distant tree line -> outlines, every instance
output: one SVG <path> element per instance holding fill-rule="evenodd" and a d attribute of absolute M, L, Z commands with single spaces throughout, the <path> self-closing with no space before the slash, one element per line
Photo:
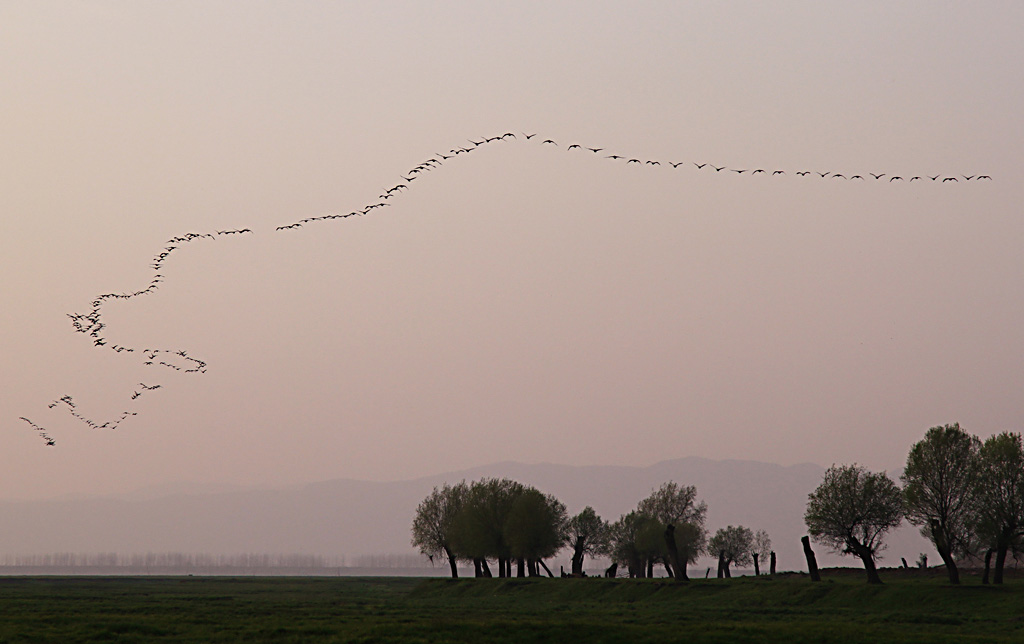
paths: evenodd
<path fill-rule="evenodd" d="M 640 501 L 635 509 L 609 524 L 589 506 L 570 518 L 564 505 L 554 497 L 509 479 L 486 479 L 436 488 L 418 506 L 412 528 L 412 542 L 427 558 L 448 561 L 453 578 L 458 576 L 458 561 L 473 563 L 475 576 L 493 577 L 490 562 L 496 563 L 498 577 L 518 576 L 552 574 L 543 561 L 566 547 L 572 552 L 570 575 L 582 576 L 585 556 L 606 556 L 614 562 L 606 574 L 615 575 L 620 565 L 630 577 L 651 577 L 660 565 L 671 578 L 687 580 L 687 567 L 704 554 L 718 558 L 718 577 L 730 577 L 730 566 L 754 566 L 756 575 L 767 557 L 774 574 L 775 559 L 768 533 L 730 524 L 709 537 L 705 527 L 706 503 L 698 501 L 695 488 L 669 481 Z M 804 519 L 811 539 L 839 553 L 858 557 L 863 562 L 869 583 L 882 583 L 875 564 L 887 534 L 908 519 L 935 546 L 953 584 L 960 583 L 958 563 L 971 556 L 984 560 L 983 583 L 1003 584 L 1006 557 L 1024 554 L 1024 444 L 1019 433 L 1003 432 L 982 441 L 954 424 L 934 427 L 910 449 L 899 486 L 883 472 L 873 473 L 858 465 L 833 465 L 826 472 L 820 485 L 809 495 Z M 805 536 L 804 548 L 812 578 L 819 576 L 810 543 Z"/>
<path fill-rule="evenodd" d="M 552 496 L 509 479 L 483 479 L 477 482 L 438 486 L 418 505 L 412 527 L 412 543 L 428 558 L 447 561 L 453 577 L 458 577 L 458 562 L 473 563 L 475 577 L 501 577 L 518 576 L 554 575 L 543 562 L 564 548 L 572 552 L 569 576 L 583 576 L 584 557 L 605 556 L 614 562 L 606 574 L 615 576 L 620 565 L 630 577 L 652 577 L 656 566 L 662 566 L 670 577 L 687 580 L 686 567 L 712 548 L 720 560 L 719 576 L 729 576 L 729 565 L 748 565 L 770 555 L 771 543 L 767 533 L 738 526 L 720 529 L 709 541 L 705 525 L 706 503 L 697 500 L 696 487 L 667 482 L 638 504 L 637 508 L 610 524 L 589 507 L 569 518 L 565 505 Z M 491 570 L 490 561 L 497 564 L 497 573 Z"/>
<path fill-rule="evenodd" d="M 982 441 L 954 424 L 930 428 L 923 439 L 911 447 L 901 479 L 902 490 L 884 472 L 872 473 L 859 465 L 831 466 L 816 490 L 810 494 L 804 519 L 812 538 L 837 552 L 861 558 L 870 583 L 881 583 L 874 561 L 884 548 L 883 536 L 907 518 L 934 545 L 947 570 L 950 584 L 960 583 L 958 562 L 970 556 L 984 557 L 984 583 L 1001 584 L 1007 555 L 1020 553 L 1024 539 L 1024 444 L 1019 433 L 1003 432 Z"/>
<path fill-rule="evenodd" d="M 309 569 L 344 566 L 344 558 L 330 558 L 317 555 L 296 553 L 290 554 L 241 553 L 235 554 L 188 553 L 184 552 L 160 552 L 121 554 L 113 552 L 101 553 L 77 553 L 66 552 L 41 554 L 7 554 L 0 557 L 0 566 L 54 567 L 153 568 L 282 568 Z"/>

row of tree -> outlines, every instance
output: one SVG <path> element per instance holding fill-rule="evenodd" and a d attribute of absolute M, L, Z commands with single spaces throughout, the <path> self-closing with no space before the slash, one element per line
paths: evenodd
<path fill-rule="evenodd" d="M 863 561 L 870 583 L 881 583 L 875 564 L 876 555 L 884 548 L 883 536 L 906 519 L 921 529 L 922 534 L 933 543 L 947 569 L 950 583 L 959 584 L 958 559 L 984 555 L 986 584 L 993 553 L 995 557 L 993 583 L 1001 585 L 1007 553 L 1019 549 L 1024 538 L 1024 445 L 1020 434 L 1005 432 L 982 441 L 954 424 L 931 428 L 910 450 L 899 488 L 884 472 L 872 473 L 857 465 L 832 466 L 817 489 L 809 495 L 805 521 L 812 538 L 838 552 L 859 557 Z M 808 565 L 814 565 L 808 548 Z"/>
<path fill-rule="evenodd" d="M 507 479 L 485 479 L 469 484 L 463 482 L 436 488 L 419 504 L 412 528 L 412 542 L 425 556 L 447 560 L 453 577 L 458 577 L 458 561 L 473 562 L 475 576 L 492 576 L 488 560 L 497 562 L 499 577 L 510 576 L 513 561 L 519 576 L 540 574 L 540 569 L 553 576 L 543 561 L 565 547 L 572 551 L 570 575 L 582 576 L 585 556 L 607 556 L 614 562 L 609 575 L 621 564 L 631 577 L 651 577 L 657 564 L 663 566 L 669 576 L 686 580 L 686 566 L 706 552 L 719 557 L 719 576 L 729 576 L 729 565 L 753 565 L 759 575 L 759 563 L 770 554 L 771 542 L 765 531 L 754 532 L 742 526 L 722 528 L 709 541 L 705 525 L 707 505 L 697 500 L 695 487 L 667 482 L 638 504 L 637 508 L 612 523 L 602 519 L 590 506 L 570 518 L 564 505 L 554 497 Z"/>

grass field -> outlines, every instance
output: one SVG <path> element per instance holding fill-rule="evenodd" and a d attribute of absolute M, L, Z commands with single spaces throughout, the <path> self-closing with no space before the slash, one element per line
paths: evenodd
<path fill-rule="evenodd" d="M 824 582 L 812 583 L 800 575 L 675 583 L 667 580 L 541 579 L 290 578 L 140 577 L 81 578 L 77 577 L 0 578 L 0 642 L 562 642 L 802 642 L 1024 642 L 1024 580 L 1014 580 L 1002 587 L 983 586 L 970 577 L 962 587 L 949 587 L 939 575 L 889 574 L 884 586 L 867 586 L 860 571 L 827 575 Z"/>

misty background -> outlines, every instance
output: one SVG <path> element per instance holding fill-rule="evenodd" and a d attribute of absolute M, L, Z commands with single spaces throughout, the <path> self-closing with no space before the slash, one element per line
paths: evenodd
<path fill-rule="evenodd" d="M 807 494 L 832 462 L 895 471 L 930 426 L 955 422 L 980 437 L 1020 428 L 1024 343 L 1021 123 L 1024 8 L 1019 3 L 809 2 L 471 3 L 14 2 L 0 3 L 0 490 L 4 552 L 181 548 L 346 553 L 406 548 L 414 505 L 443 477 L 512 476 L 495 463 L 563 463 L 575 484 L 520 478 L 563 499 L 573 513 L 588 503 L 613 520 L 666 479 L 652 464 L 697 458 L 772 463 L 731 472 L 736 494 L 684 468 L 675 479 L 709 501 L 709 528 L 732 522 L 797 535 Z M 142 289 L 151 277 L 148 265 L 171 236 L 245 227 L 254 234 L 188 246 L 169 259 L 157 294 L 104 308 L 107 334 L 121 345 L 178 348 L 209 362 L 207 374 L 185 375 L 145 366 L 136 357 L 101 350 L 73 331 L 66 314 L 85 312 L 97 294 Z M 425 175 L 387 209 L 278 234 L 281 223 L 362 207 L 418 163 L 440 151 L 508 131 L 552 137 L 561 147 L 509 143 L 482 149 Z M 796 170 L 993 176 L 992 182 L 905 183 L 802 180 Z M 686 166 L 635 167 L 565 150 L 571 142 Z M 93 431 L 50 403 L 65 394 L 99 422 L 134 412 L 116 431 Z M 786 169 L 782 178 L 699 172 L 691 163 Z M 751 501 L 760 467 L 807 478 L 772 480 L 762 499 Z M 215 495 L 136 498 L 134 491 L 181 486 Z M 45 428 L 57 445 L 48 448 L 21 416 Z M 271 499 L 288 497 L 297 516 L 279 515 Z M 138 383 L 163 386 L 133 402 Z M 343 504 L 361 489 L 369 506 Z M 385 524 L 353 520 L 371 511 Z"/>

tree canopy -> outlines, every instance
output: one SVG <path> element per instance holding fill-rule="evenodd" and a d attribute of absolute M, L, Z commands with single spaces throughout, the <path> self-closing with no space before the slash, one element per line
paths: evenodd
<path fill-rule="evenodd" d="M 913 524 L 921 527 L 921 533 L 934 544 L 947 569 L 951 584 L 959 584 L 959 573 L 955 559 L 968 553 L 971 548 L 974 518 L 977 502 L 974 492 L 977 486 L 979 440 L 954 424 L 930 428 L 922 440 L 912 446 L 901 477 L 906 517 Z"/>
<path fill-rule="evenodd" d="M 872 473 L 855 464 L 847 466 L 832 466 L 826 471 L 822 483 L 809 495 L 805 518 L 811 537 L 838 552 L 859 556 L 864 564 L 870 583 L 881 583 L 875 564 L 875 557 L 884 548 L 883 535 L 901 524 L 903 513 L 902 495 L 900 490 L 884 472 Z"/>

